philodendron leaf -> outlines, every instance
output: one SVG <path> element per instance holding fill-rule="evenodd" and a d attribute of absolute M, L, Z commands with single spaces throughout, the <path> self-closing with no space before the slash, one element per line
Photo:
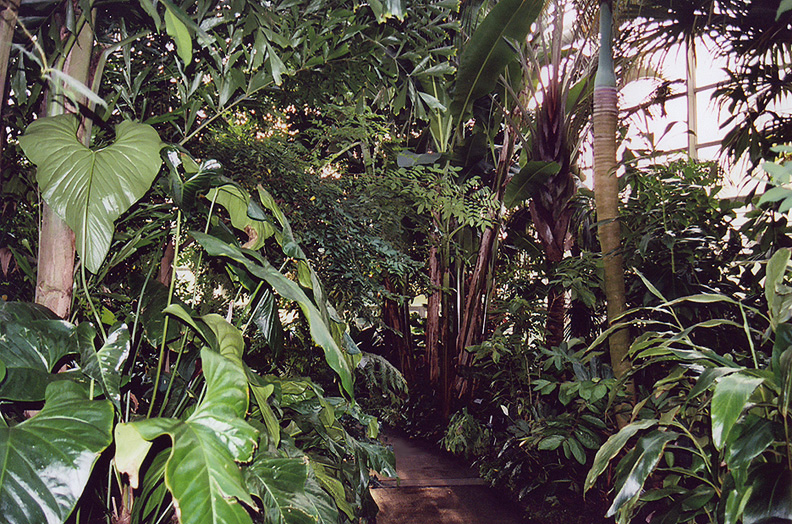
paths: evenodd
<path fill-rule="evenodd" d="M 113 403 L 117 410 L 121 411 L 120 396 L 121 372 L 130 351 L 130 334 L 125 324 L 109 333 L 106 342 L 98 352 L 94 350 L 93 343 L 94 336 L 92 332 L 88 343 L 80 344 L 82 372 L 97 382 L 106 396 Z"/>
<path fill-rule="evenodd" d="M 34 306 L 20 303 L 1 303 L 0 308 L 0 355 L 6 367 L 6 375 L 0 384 L 0 399 L 19 401 L 43 401 L 47 385 L 52 382 L 76 378 L 74 372 L 54 373 L 56 365 L 69 355 L 75 355 L 81 352 L 80 344 L 85 342 L 93 327 L 86 323 L 76 327 L 66 321 L 45 319 L 46 315 Z"/>
<path fill-rule="evenodd" d="M 171 438 L 173 446 L 165 468 L 165 483 L 172 495 L 179 520 L 182 524 L 250 524 L 252 520 L 240 502 L 255 507 L 237 463 L 251 461 L 257 440 L 257 431 L 244 420 L 248 404 L 248 388 L 244 371 L 237 361 L 206 348 L 201 353 L 203 370 L 207 385 L 206 397 L 187 420 L 155 418 L 117 425 L 116 434 L 123 436 L 128 445 L 116 450 L 116 463 L 128 468 L 120 471 L 137 476 L 142 443 L 135 444 L 136 438 L 151 442 L 164 434 Z"/>
<path fill-rule="evenodd" d="M 313 500 L 315 495 L 305 492 L 310 470 L 306 458 L 274 458 L 262 456 L 256 458 L 251 465 L 245 468 L 245 476 L 250 490 L 262 501 L 264 520 L 267 524 L 315 524 L 321 520 L 319 508 L 323 504 L 332 503 L 328 494 L 322 492 L 322 500 Z"/>
<path fill-rule="evenodd" d="M 249 259 L 241 249 L 226 243 L 212 236 L 200 232 L 192 231 L 191 236 L 202 245 L 210 256 L 223 256 L 240 263 L 253 275 L 265 281 L 280 295 L 284 298 L 297 302 L 309 323 L 311 335 L 316 343 L 323 348 L 327 363 L 339 376 L 344 389 L 351 397 L 353 394 L 353 383 L 351 367 L 344 352 L 335 340 L 328 326 L 323 320 L 322 315 L 316 305 L 305 293 L 296 282 L 291 280 L 262 258 L 258 264 Z"/>
<path fill-rule="evenodd" d="M 754 390 L 762 383 L 763 379 L 738 373 L 733 374 L 722 377 L 715 386 L 711 403 L 711 419 L 713 443 L 718 450 L 722 450 L 726 444 L 732 428 L 741 414 Z"/>
<path fill-rule="evenodd" d="M 37 180 L 44 199 L 75 233 L 77 249 L 86 268 L 96 274 L 109 250 L 114 230 L 114 221 L 146 193 L 158 172 L 161 164 L 159 153 L 161 142 L 157 132 L 149 125 L 125 121 L 116 126 L 116 142 L 94 152 L 77 139 L 78 121 L 72 114 L 39 119 L 29 125 L 24 135 L 19 138 L 20 145 L 30 161 L 37 165 Z"/>
<path fill-rule="evenodd" d="M 248 211 L 250 199 L 249 194 L 236 185 L 227 184 L 210 190 L 207 195 L 208 199 L 214 201 L 226 209 L 234 227 L 247 233 L 250 238 L 245 247 L 255 250 L 260 249 L 265 243 L 266 239 L 276 233 L 273 225 L 267 221 L 249 217 Z"/>
<path fill-rule="evenodd" d="M 82 386 L 68 381 L 58 381 L 47 386 L 45 405 L 37 415 L 15 426 L 0 428 L 0 512 L 3 522 L 10 524 L 60 524 L 66 520 L 83 492 L 93 467 L 101 452 L 110 444 L 114 412 L 112 404 L 107 400 L 90 401 Z"/>

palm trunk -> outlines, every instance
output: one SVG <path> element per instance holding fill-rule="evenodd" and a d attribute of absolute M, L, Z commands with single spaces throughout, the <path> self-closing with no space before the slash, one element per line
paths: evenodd
<path fill-rule="evenodd" d="M 616 172 L 616 135 L 618 120 L 617 92 L 612 53 L 612 19 L 611 4 L 606 0 L 601 3 L 601 15 L 600 28 L 601 44 L 598 69 L 595 82 L 593 116 L 594 146 L 594 184 L 599 238 L 603 255 L 605 290 L 609 325 L 626 310 L 626 299 L 621 244 L 620 225 L 618 219 L 619 190 Z M 619 379 L 631 369 L 627 356 L 629 345 L 629 333 L 625 328 L 612 334 L 609 340 L 610 358 L 614 374 Z M 626 421 L 623 417 L 619 417 L 620 426 Z"/>
<path fill-rule="evenodd" d="M 75 236 L 67 224 L 46 203 L 42 203 L 42 218 L 39 236 L 39 247 L 35 303 L 46 306 L 63 319 L 70 314 L 74 281 L 75 247 Z M 94 34 L 90 23 L 84 23 L 63 65 L 63 72 L 84 83 L 88 84 L 93 47 Z M 47 111 L 50 116 L 63 113 L 68 110 L 63 104 L 63 100 L 54 100 L 50 98 Z M 78 137 L 86 144 L 91 137 L 86 136 L 85 129 L 81 128 L 82 136 Z"/>

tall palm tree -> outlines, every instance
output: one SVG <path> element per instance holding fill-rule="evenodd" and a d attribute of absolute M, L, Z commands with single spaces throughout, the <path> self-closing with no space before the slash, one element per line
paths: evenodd
<path fill-rule="evenodd" d="M 595 13 L 582 2 L 553 1 L 540 22 L 540 27 L 527 48 L 525 67 L 526 94 L 540 105 L 526 120 L 528 125 L 526 133 L 527 157 L 531 161 L 554 162 L 559 170 L 551 175 L 532 192 L 529 206 L 531 218 L 544 250 L 549 280 L 555 268 L 563 259 L 569 246 L 569 226 L 573 211 L 571 200 L 577 190 L 577 177 L 574 173 L 580 144 L 583 139 L 589 116 L 590 76 L 594 64 L 590 56 L 583 52 L 570 52 L 582 48 L 590 37 Z M 553 286 L 548 290 L 546 330 L 548 347 L 558 346 L 562 342 L 567 307 L 564 290 L 559 286 Z M 570 13 L 574 13 L 574 21 L 570 23 Z"/>
<path fill-rule="evenodd" d="M 611 0 L 603 0 L 600 5 L 600 47 L 597 73 L 595 79 L 592 122 L 594 138 L 594 187 L 599 239 L 603 256 L 605 289 L 608 320 L 612 325 L 626 309 L 626 298 L 621 247 L 621 235 L 618 217 L 619 188 L 616 173 L 616 135 L 618 120 L 618 95 L 613 56 L 613 13 Z M 615 376 L 621 379 L 631 367 L 627 358 L 629 346 L 629 334 L 626 328 L 613 333 L 609 339 L 610 360 Z M 626 422 L 619 418 L 620 425 Z"/>

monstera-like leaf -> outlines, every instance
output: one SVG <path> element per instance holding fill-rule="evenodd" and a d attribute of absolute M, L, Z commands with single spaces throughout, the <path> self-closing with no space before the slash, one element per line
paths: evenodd
<path fill-rule="evenodd" d="M 312 489 L 309 464 L 304 458 L 282 458 L 261 456 L 256 458 L 245 471 L 248 485 L 251 489 L 262 501 L 264 519 L 267 524 L 306 524 L 337 523 L 338 514 L 332 499 L 327 493 L 317 486 Z"/>
<path fill-rule="evenodd" d="M 19 139 L 21 147 L 31 162 L 37 165 L 37 180 L 44 199 L 75 233 L 77 249 L 86 268 L 93 273 L 97 272 L 109 250 L 114 230 L 114 221 L 146 193 L 158 172 L 161 164 L 159 153 L 161 142 L 157 132 L 149 125 L 126 121 L 116 126 L 116 142 L 97 150 L 91 150 L 77 139 L 79 121 L 71 114 L 39 119 L 33 122 Z"/>
<path fill-rule="evenodd" d="M 54 315 L 44 308 L 22 303 L 0 303 L 0 358 L 5 368 L 5 377 L 0 383 L 0 399 L 6 400 L 35 402 L 43 400 L 47 386 L 51 382 L 76 378 L 79 374 L 73 372 L 65 373 L 54 373 L 55 367 L 67 357 L 81 352 L 80 344 L 85 343 L 86 337 L 92 329 L 88 322 L 77 327 L 63 320 L 53 319 Z"/>
<path fill-rule="evenodd" d="M 225 343 L 221 354 L 207 348 L 201 352 L 203 370 L 207 385 L 206 397 L 188 419 L 182 420 L 157 417 L 116 426 L 116 463 L 120 471 L 127 473 L 132 481 L 137 482 L 139 470 L 153 440 L 163 435 L 169 435 L 173 445 L 165 466 L 165 483 L 172 495 L 179 521 L 184 524 L 250 524 L 252 520 L 240 501 L 254 507 L 237 462 L 251 461 L 257 438 L 257 431 L 244 420 L 248 404 L 248 390 L 246 377 L 240 361 L 241 353 L 231 355 L 231 344 Z"/>
<path fill-rule="evenodd" d="M 0 512 L 3 522 L 10 524 L 59 524 L 66 520 L 83 492 L 93 467 L 101 452 L 110 444 L 114 411 L 111 403 L 105 400 L 90 401 L 83 386 L 67 381 L 58 381 L 47 386 L 45 406 L 37 415 L 15 426 L 0 428 Z"/>
<path fill-rule="evenodd" d="M 87 382 L 86 377 L 95 380 L 105 395 L 120 411 L 120 393 L 121 371 L 129 352 L 130 343 L 127 325 L 121 325 L 110 333 L 103 347 L 97 352 L 94 345 L 96 331 L 90 323 L 75 325 L 55 318 L 50 311 L 34 304 L 13 303 L 0 303 L 0 362 L 4 370 L 4 377 L 0 377 L 0 399 L 32 402 L 44 400 L 47 385 L 55 381 L 72 380 Z M 59 373 L 54 372 L 67 356 L 80 355 L 80 369 Z"/>

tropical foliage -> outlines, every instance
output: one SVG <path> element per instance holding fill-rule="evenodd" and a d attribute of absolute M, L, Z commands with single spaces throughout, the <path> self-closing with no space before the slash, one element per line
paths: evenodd
<path fill-rule="evenodd" d="M 730 1 L 653 4 L 526 0 L 458 3 L 446 0 L 117 2 L 11 0 L 0 5 L 0 168 L 0 436 L 0 510 L 9 523 L 366 523 L 376 518 L 370 473 L 396 476 L 393 453 L 379 442 L 380 421 L 437 442 L 478 465 L 483 478 L 524 503 L 534 520 L 557 522 L 767 522 L 792 520 L 788 431 L 791 209 L 789 115 L 781 106 L 788 91 L 790 3 Z M 726 62 L 730 80 L 717 87 L 714 99 L 730 109 L 723 165 L 630 150 L 618 108 L 618 88 L 665 57 L 669 46 L 703 35 Z M 768 175 L 745 197 L 724 197 L 725 172 L 742 156 Z M 666 100 L 656 92 L 644 109 Z"/>

